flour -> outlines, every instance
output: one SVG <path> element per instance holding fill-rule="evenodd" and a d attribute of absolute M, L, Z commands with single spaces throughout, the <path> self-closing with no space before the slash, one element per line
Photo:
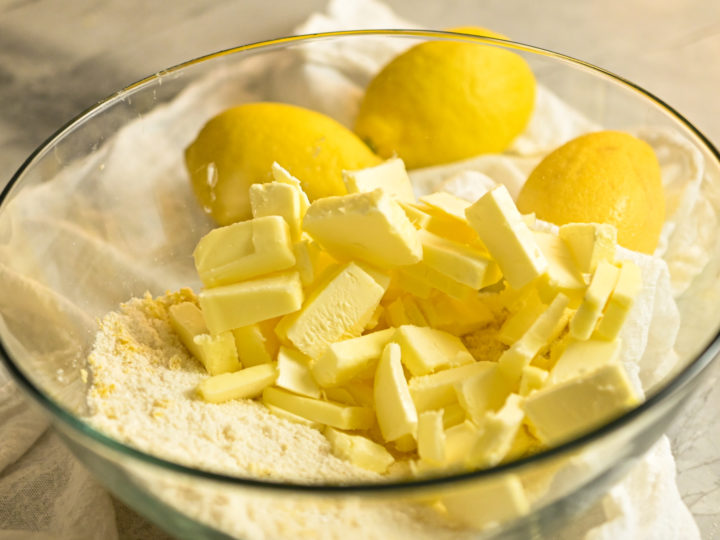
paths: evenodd
<path fill-rule="evenodd" d="M 91 388 L 88 395 L 89 423 L 105 434 L 145 452 L 188 466 L 240 477 L 265 478 L 306 483 L 350 483 L 380 481 L 387 478 L 335 457 L 326 438 L 317 429 L 277 417 L 261 404 L 251 400 L 234 400 L 218 404 L 206 403 L 195 395 L 195 387 L 208 373 L 187 351 L 171 328 L 168 318 L 168 307 L 176 303 L 196 300 L 192 291 L 186 289 L 154 299 L 148 295 L 130 300 L 104 317 L 88 362 L 91 374 Z M 263 493 L 231 488 L 221 490 L 151 470 L 133 474 L 134 482 L 141 482 L 161 499 L 195 518 L 233 535 L 251 539 L 294 538 L 396 538 L 408 535 L 418 538 L 462 538 L 464 534 L 426 504 L 389 502 L 379 498 L 374 502 L 349 499 L 310 498 L 297 496 L 263 497 Z"/>

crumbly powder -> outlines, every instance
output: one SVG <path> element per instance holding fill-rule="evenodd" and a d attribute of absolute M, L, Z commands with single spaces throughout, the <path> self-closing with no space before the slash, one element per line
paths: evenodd
<path fill-rule="evenodd" d="M 260 403 L 250 400 L 235 400 L 218 404 L 204 402 L 195 393 L 196 384 L 208 376 L 202 366 L 188 353 L 171 328 L 168 318 L 168 306 L 183 301 L 196 301 L 191 290 L 183 290 L 155 299 L 148 296 L 132 299 L 102 319 L 93 351 L 88 359 L 91 382 L 88 398 L 90 424 L 110 436 L 143 451 L 188 466 L 232 475 L 309 483 L 343 483 L 381 481 L 386 478 L 333 456 L 327 439 L 316 429 L 275 416 Z M 275 495 L 267 491 L 250 491 L 246 488 L 220 488 L 154 469 L 134 473 L 134 479 L 167 504 L 198 520 L 234 536 L 252 539 L 307 538 L 349 539 L 354 538 L 464 538 L 469 532 L 417 499 L 409 501 L 294 496 L 287 494 Z"/>

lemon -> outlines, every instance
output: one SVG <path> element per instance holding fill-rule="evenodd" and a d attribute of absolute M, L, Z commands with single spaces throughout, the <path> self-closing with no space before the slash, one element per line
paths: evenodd
<path fill-rule="evenodd" d="M 358 169 L 378 164 L 380 160 L 355 134 L 328 116 L 298 106 L 269 102 L 260 102 L 240 105 L 225 111 L 209 120 L 185 152 L 185 160 L 195 194 L 202 205 L 221 226 L 251 217 L 248 192 L 250 184 L 272 180 L 271 167 L 275 160 L 300 180 L 303 188 L 311 200 L 322 197 L 347 193 L 340 173 L 344 169 Z"/>
<path fill-rule="evenodd" d="M 531 70 L 523 58 L 513 52 L 492 46 L 466 42 L 429 41 L 413 47 L 390 61 L 369 83 L 359 109 L 354 131 L 381 156 L 387 158 L 396 154 L 404 160 L 409 169 L 465 159 L 478 154 L 503 151 L 527 125 L 534 106 L 535 80 Z M 464 27 L 456 30 L 495 36 L 499 35 L 483 29 Z"/>
<path fill-rule="evenodd" d="M 576 222 L 612 223 L 618 230 L 618 244 L 637 251 L 652 253 L 656 247 L 665 217 L 665 202 L 658 160 L 652 148 L 645 142 L 627 133 L 616 131 L 602 131 L 587 134 L 576 138 L 553 151 L 542 160 L 531 173 L 517 200 L 519 211 L 526 213 L 535 212 L 537 217 L 559 225 Z"/>

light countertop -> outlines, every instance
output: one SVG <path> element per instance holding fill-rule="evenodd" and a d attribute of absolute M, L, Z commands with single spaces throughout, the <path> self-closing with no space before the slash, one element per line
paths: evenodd
<path fill-rule="evenodd" d="M 0 186 L 4 185 L 30 152 L 64 123 L 105 96 L 145 76 L 188 59 L 233 46 L 287 34 L 312 12 L 322 10 L 327 0 L 237 0 L 150 2 L 139 0 L 0 0 Z M 720 144 L 720 2 L 716 0 L 617 0 L 574 2 L 559 0 L 484 0 L 456 0 L 417 2 L 413 0 L 385 0 L 402 17 L 436 29 L 471 24 L 491 28 L 517 40 L 578 57 L 626 77 L 663 99 L 697 126 L 716 146 Z M 677 462 L 679 487 L 705 538 L 720 538 L 720 362 L 716 362 L 702 392 L 696 396 L 670 433 Z M 165 538 L 149 525 L 141 529 L 143 538 Z M 118 505 L 119 519 L 127 518 L 132 511 Z M 127 538 L 142 536 L 139 529 L 125 532 Z"/>

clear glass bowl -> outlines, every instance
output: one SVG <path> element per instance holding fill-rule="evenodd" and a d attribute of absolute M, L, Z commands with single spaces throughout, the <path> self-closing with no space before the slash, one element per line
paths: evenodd
<path fill-rule="evenodd" d="M 297 485 L 228 476 L 190 468 L 147 454 L 105 436 L 85 423 L 86 357 L 93 343 L 97 319 L 133 296 L 191 286 L 197 289 L 190 255 L 196 241 L 212 226 L 191 195 L 181 153 L 207 119 L 230 105 L 268 99 L 303 105 L 351 124 L 359 93 L 377 69 L 398 52 L 422 40 L 457 40 L 511 49 L 526 58 L 541 85 L 596 125 L 608 129 L 654 128 L 684 139 L 687 151 L 704 160 L 703 193 L 716 211 L 720 179 L 720 159 L 716 150 L 691 124 L 664 103 L 632 83 L 575 59 L 517 43 L 443 32 L 415 31 L 362 31 L 287 38 L 224 51 L 163 71 L 118 92 L 65 126 L 29 157 L 0 196 L 0 314 L 0 355 L 19 385 L 45 410 L 69 447 L 107 488 L 139 512 L 180 538 L 225 538 L 370 537 L 388 513 L 400 508 L 417 517 L 376 533 L 384 537 L 424 536 L 462 530 L 469 537 L 550 535 L 590 505 L 631 467 L 665 430 L 700 383 L 718 348 L 717 272 L 720 261 L 720 229 L 714 228 L 703 239 L 703 264 L 678 299 L 682 320 L 675 349 L 680 357 L 672 373 L 653 386 L 640 406 L 590 433 L 540 454 L 486 470 L 429 480 L 367 485 Z M 438 499 L 454 500 L 460 511 L 450 518 L 433 517 L 432 502 Z M 435 523 L 453 522 L 455 529 L 431 529 Z"/>

